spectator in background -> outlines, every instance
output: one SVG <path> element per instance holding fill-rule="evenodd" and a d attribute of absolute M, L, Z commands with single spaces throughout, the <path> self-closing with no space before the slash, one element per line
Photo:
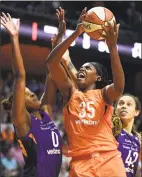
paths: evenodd
<path fill-rule="evenodd" d="M 23 158 L 21 150 L 18 143 L 17 142 L 13 144 L 13 145 L 9 150 L 15 160 L 17 161 L 21 168 L 23 168 L 25 163 L 24 162 L 24 158 Z"/>
<path fill-rule="evenodd" d="M 105 5 L 104 1 L 92 1 L 92 8 L 95 7 L 100 6 L 105 7 Z"/>
<path fill-rule="evenodd" d="M 46 1 L 39 1 L 35 8 L 35 12 L 39 13 L 44 14 L 48 11 L 48 8 L 46 4 Z"/>
<path fill-rule="evenodd" d="M 28 12 L 33 12 L 34 11 L 35 3 L 33 0 L 31 3 L 30 1 L 27 5 L 27 8 Z"/>
<path fill-rule="evenodd" d="M 11 88 L 13 84 L 13 74 L 10 72 L 8 72 L 7 79 L 5 82 L 6 85 Z"/>
<path fill-rule="evenodd" d="M 6 128 L 2 133 L 2 139 L 8 143 L 8 144 L 12 144 L 14 140 L 14 132 L 10 129 L 12 128 L 7 127 Z"/>
<path fill-rule="evenodd" d="M 138 26 L 139 27 L 141 20 L 141 13 L 136 10 L 136 6 L 135 2 L 130 2 L 129 7 L 126 12 L 127 14 L 127 23 L 135 30 L 137 30 Z"/>
<path fill-rule="evenodd" d="M 17 176 L 19 172 L 19 167 L 18 163 L 14 157 L 13 157 L 11 152 L 8 150 L 8 151 L 5 155 L 1 157 L 1 163 L 3 167 L 4 173 L 6 177 L 17 177 Z"/>

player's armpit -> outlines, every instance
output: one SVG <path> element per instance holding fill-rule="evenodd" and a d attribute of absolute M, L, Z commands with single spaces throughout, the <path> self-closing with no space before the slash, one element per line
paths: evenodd
<path fill-rule="evenodd" d="M 107 86 L 103 88 L 102 93 L 103 98 L 106 103 L 110 105 L 112 105 L 112 103 L 120 97 L 122 93 L 121 93 L 114 88 L 114 84 L 110 84 L 112 85 L 107 85 Z"/>

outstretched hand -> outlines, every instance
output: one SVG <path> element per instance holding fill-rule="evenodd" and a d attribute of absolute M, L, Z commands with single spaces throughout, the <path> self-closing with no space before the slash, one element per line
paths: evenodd
<path fill-rule="evenodd" d="M 56 13 L 59 24 L 58 31 L 58 33 L 52 36 L 51 39 L 52 49 L 56 47 L 62 40 L 63 37 L 66 30 L 66 25 L 64 13 L 64 9 L 61 8 L 61 7 L 58 9 L 56 9 Z"/>
<path fill-rule="evenodd" d="M 65 20 L 64 9 L 63 10 L 60 6 L 59 10 L 57 9 L 56 8 L 56 13 L 59 24 L 58 33 L 59 35 L 63 36 L 65 32 L 66 28 L 66 24 Z"/>
<path fill-rule="evenodd" d="M 16 25 L 14 22 L 11 17 L 9 13 L 8 12 L 6 16 L 6 14 L 2 12 L 2 15 L 0 17 L 0 21 L 1 23 L 6 29 L 11 36 L 18 36 L 19 35 L 20 23 L 20 19 L 16 19 Z"/>
<path fill-rule="evenodd" d="M 102 27 L 104 30 L 106 34 L 102 34 L 102 36 L 106 39 L 106 43 L 107 43 L 109 49 L 113 48 L 112 47 L 117 45 L 117 41 L 118 37 L 119 29 L 120 24 L 117 24 L 117 26 L 115 21 L 113 21 L 114 25 L 113 25 L 109 22 L 108 21 L 109 29 L 108 31 L 104 25 L 102 25 Z"/>

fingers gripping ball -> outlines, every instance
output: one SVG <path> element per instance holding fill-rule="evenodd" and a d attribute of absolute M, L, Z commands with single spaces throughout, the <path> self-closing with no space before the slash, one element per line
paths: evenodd
<path fill-rule="evenodd" d="M 96 7 L 92 8 L 88 11 L 86 17 L 85 15 L 85 19 L 83 21 L 84 29 L 87 34 L 92 38 L 98 40 L 102 40 L 105 38 L 100 35 L 105 34 L 105 32 L 102 27 L 103 24 L 105 26 L 107 30 L 109 30 L 109 26 L 107 22 L 110 22 L 110 25 L 111 23 L 113 27 L 114 25 L 115 18 L 113 14 L 109 9 L 102 7 Z"/>

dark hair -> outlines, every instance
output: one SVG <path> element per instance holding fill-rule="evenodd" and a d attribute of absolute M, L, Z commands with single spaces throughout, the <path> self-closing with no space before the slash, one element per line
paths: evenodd
<path fill-rule="evenodd" d="M 98 75 L 101 76 L 101 80 L 100 81 L 96 81 L 96 87 L 97 89 L 101 89 L 107 85 L 109 84 L 108 75 L 108 73 L 106 67 L 105 67 L 101 64 L 97 62 L 90 62 L 90 64 L 92 64 L 95 68 L 97 72 Z"/>
<path fill-rule="evenodd" d="M 12 107 L 12 101 L 13 97 L 12 92 L 9 97 L 6 99 L 5 99 L 1 102 L 2 106 L 5 111 L 10 111 Z"/>
<path fill-rule="evenodd" d="M 120 119 L 116 114 L 116 109 L 119 99 L 124 96 L 129 96 L 133 98 L 135 102 L 136 106 L 136 110 L 139 110 L 141 113 L 141 104 L 138 98 L 133 95 L 132 95 L 128 93 L 124 94 L 123 94 L 118 100 L 115 105 L 115 109 L 114 114 L 112 118 L 112 121 L 113 125 L 112 130 L 114 137 L 118 138 L 117 137 L 120 133 L 122 129 L 123 125 L 122 127 L 122 123 Z M 132 133 L 135 134 L 140 138 L 138 139 L 142 139 L 140 137 L 140 135 L 137 131 L 134 125 L 133 125 L 132 129 Z"/>

